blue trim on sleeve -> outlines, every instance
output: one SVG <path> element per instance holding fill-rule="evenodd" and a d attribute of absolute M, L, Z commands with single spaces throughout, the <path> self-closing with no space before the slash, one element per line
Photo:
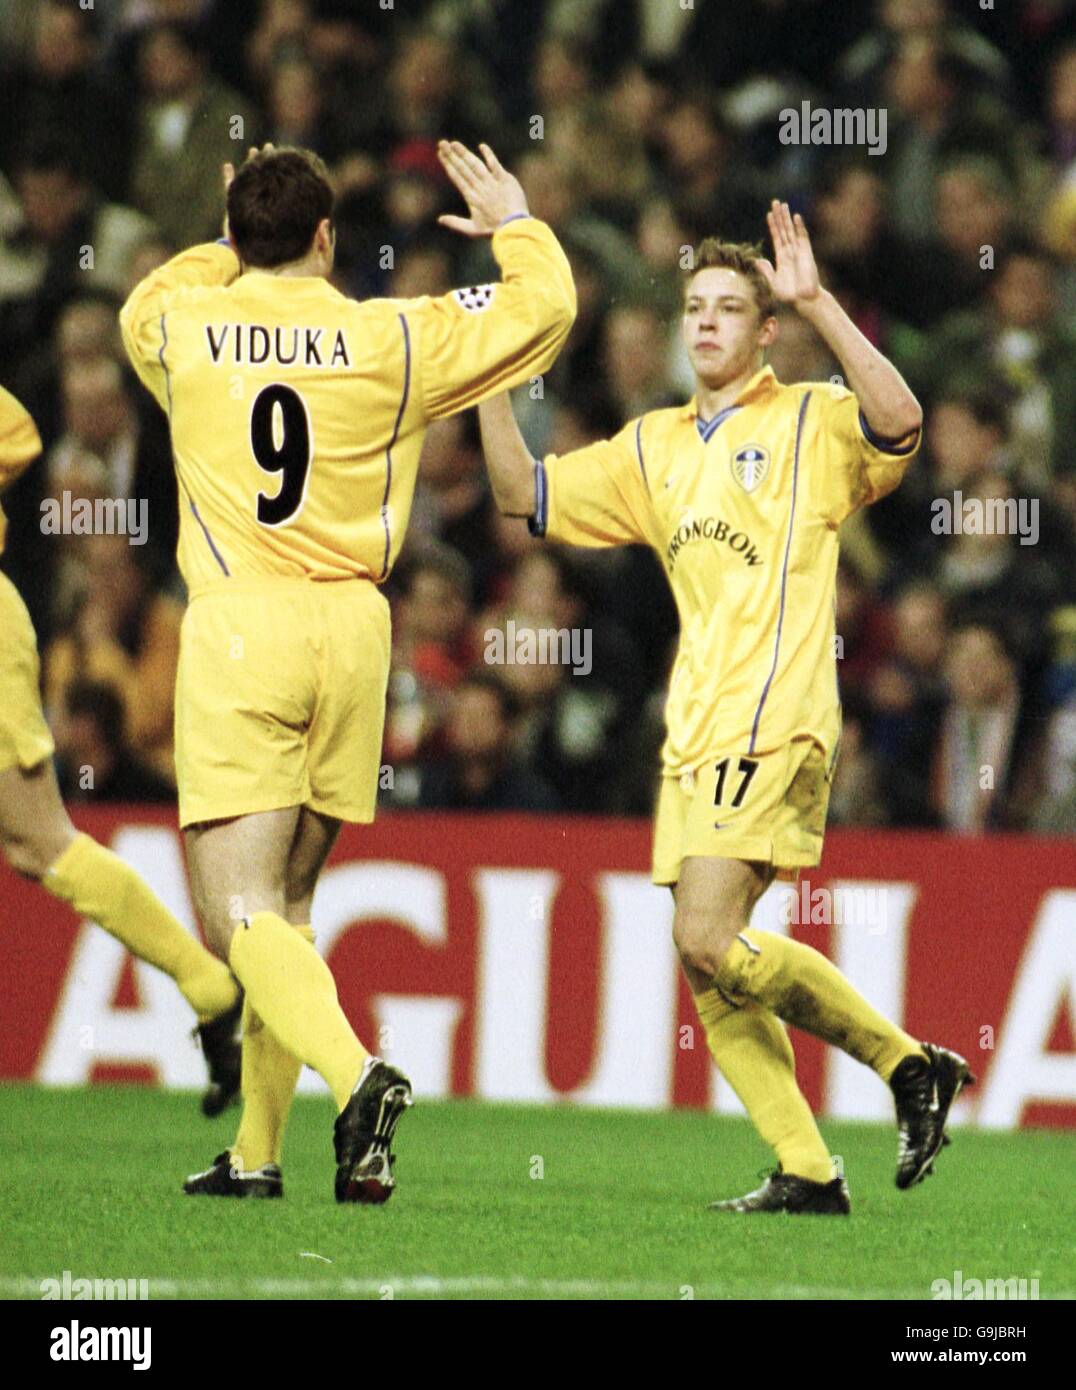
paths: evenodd
<path fill-rule="evenodd" d="M 545 536 L 548 522 L 548 483 L 544 461 L 535 460 L 535 506 L 534 515 L 528 519 L 528 528 L 532 537 L 541 538 Z"/>
<path fill-rule="evenodd" d="M 498 230 L 502 227 L 513 221 L 525 218 L 529 218 L 532 215 L 528 212 L 517 212 L 519 213 L 509 215 L 498 224 Z"/>
<path fill-rule="evenodd" d="M 226 577 L 231 577 L 230 572 L 209 531 L 198 511 L 195 503 L 179 471 L 178 462 L 173 452 L 173 463 L 178 481 L 187 497 L 191 512 L 202 531 L 212 554 Z M 164 313 L 160 318 L 162 341 L 158 356 L 165 378 L 168 407 L 169 429 L 171 435 L 171 420 L 173 404 L 170 375 L 164 356 L 168 342 Z"/>
<path fill-rule="evenodd" d="M 649 484 L 643 454 L 641 443 L 641 433 L 642 419 L 641 416 L 637 424 L 636 439 L 637 453 L 644 483 L 649 492 Z"/>
<path fill-rule="evenodd" d="M 160 326 L 162 341 L 158 354 L 159 362 L 164 373 L 168 405 L 167 413 L 171 424 L 172 404 L 172 396 L 169 370 L 164 359 L 164 353 L 168 343 L 165 321 L 165 314 L 160 315 Z"/>
<path fill-rule="evenodd" d="M 795 518 L 799 455 L 805 415 L 811 392 L 807 391 L 803 398 L 799 413 L 795 444 L 790 515 L 782 571 L 778 621 L 773 660 L 770 671 L 762 691 L 753 723 L 748 753 L 754 754 L 761 715 L 777 669 L 786 598 L 788 567 Z"/>
<path fill-rule="evenodd" d="M 915 449 L 919 440 L 920 430 L 916 429 L 913 433 L 910 443 L 902 447 L 900 439 L 887 439 L 874 432 L 867 421 L 862 409 L 859 409 L 859 422 L 861 431 L 868 442 L 875 448 L 882 452 L 899 457 L 912 453 Z"/>
<path fill-rule="evenodd" d="M 404 316 L 401 312 L 398 316 L 402 328 L 405 354 L 404 375 L 401 400 L 394 426 L 392 436 L 386 450 L 386 481 L 381 510 L 381 516 L 385 534 L 385 548 L 381 580 L 385 579 L 388 573 L 391 544 L 391 537 L 388 513 L 388 504 L 392 478 L 392 449 L 397 442 L 400 426 L 409 396 L 411 369 L 411 350 L 409 330 Z"/>

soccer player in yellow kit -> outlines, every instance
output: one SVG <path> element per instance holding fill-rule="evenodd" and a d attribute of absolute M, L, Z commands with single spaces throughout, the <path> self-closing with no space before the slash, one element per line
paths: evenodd
<path fill-rule="evenodd" d="M 83 916 L 93 919 L 137 956 L 171 975 L 195 1012 L 211 1082 L 201 1104 L 206 1115 L 216 1115 L 234 1099 L 240 1084 L 240 1056 L 236 1035 L 239 1018 L 239 989 L 228 968 L 191 936 L 129 866 L 89 836 L 75 831 L 63 804 L 52 763 L 53 741 L 41 708 L 37 644 L 29 614 L 12 582 L 0 573 L 0 847 L 13 870 L 36 881 Z M 4 489 L 40 454 L 42 444 L 32 418 L 15 397 L 0 386 L 0 490 Z M 6 521 L 0 509 L 0 553 L 4 546 Z"/>
<path fill-rule="evenodd" d="M 393 1190 L 391 1138 L 411 1098 L 408 1078 L 364 1049 L 339 1006 L 333 977 L 311 942 L 310 909 L 316 881 L 342 821 L 369 822 L 374 815 L 390 654 L 389 608 L 381 592 L 405 536 L 425 427 L 550 367 L 575 318 L 575 292 L 567 260 L 549 228 L 529 215 L 521 187 L 484 145 L 482 159 L 455 142 L 441 142 L 442 164 L 469 206 L 469 217 L 445 216 L 444 225 L 472 237 L 491 236 L 502 280 L 430 299 L 352 301 L 329 285 L 334 250 L 333 195 L 320 159 L 297 149 L 254 152 L 227 187 L 228 239 L 183 252 L 136 287 L 120 314 L 125 346 L 139 376 L 169 414 L 181 509 L 179 563 L 191 597 L 182 628 L 176 704 L 176 753 L 180 816 L 196 900 L 212 944 L 228 959 L 246 994 L 242 1084 L 245 1110 L 234 1146 L 185 1186 L 191 1194 L 277 1196 L 282 1190 L 279 1157 L 285 1120 L 302 1062 L 322 1074 L 335 1099 L 336 1198 L 341 1201 L 382 1202 Z"/>
<path fill-rule="evenodd" d="M 782 1020 L 820 1036 L 874 1069 L 894 1090 L 899 1128 L 897 1186 L 907 1188 L 924 1178 L 943 1144 L 949 1104 L 971 1076 L 962 1057 L 930 1044 L 921 1044 L 879 1015 L 824 956 L 802 944 L 748 927 L 753 906 L 776 875 L 789 879 L 818 862 L 841 723 L 835 657 L 834 601 L 839 526 L 850 514 L 893 490 L 918 446 L 922 411 L 895 368 L 861 335 L 819 279 L 806 227 L 775 201 L 767 218 L 775 252 L 773 265 L 750 247 L 705 240 L 688 276 L 681 331 L 696 374 L 697 393 L 686 406 L 649 412 L 606 441 L 536 463 L 528 454 L 505 395 L 479 408 L 483 444 L 498 505 L 505 513 L 529 516 L 534 533 L 578 545 L 650 544 L 666 571 L 679 611 L 681 635 L 666 706 L 667 735 L 654 832 L 653 879 L 675 893 L 674 937 L 711 1053 L 780 1163 L 759 1191 L 712 1206 L 727 1211 L 849 1212 L 849 1195 L 795 1080 L 793 1054 Z M 840 362 L 852 389 L 824 383 L 781 385 L 762 358 L 777 334 L 774 301 L 792 305 L 812 324 Z"/>

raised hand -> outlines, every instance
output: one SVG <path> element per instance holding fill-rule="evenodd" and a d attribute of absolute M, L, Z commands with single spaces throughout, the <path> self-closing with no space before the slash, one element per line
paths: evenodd
<path fill-rule="evenodd" d="M 511 215 L 528 213 L 526 197 L 518 180 L 503 168 L 488 145 L 480 144 L 481 159 L 460 142 L 441 140 L 438 146 L 438 156 L 446 173 L 467 204 L 470 216 L 466 218 L 449 214 L 441 215 L 438 219 L 440 224 L 470 238 L 488 237 Z"/>
<path fill-rule="evenodd" d="M 775 299 L 779 302 L 801 307 L 817 299 L 821 292 L 818 270 L 804 220 L 798 213 L 793 219 L 787 204 L 774 199 L 766 216 L 774 251 L 774 264 L 765 258 L 756 259 L 756 264 L 768 283 Z"/>

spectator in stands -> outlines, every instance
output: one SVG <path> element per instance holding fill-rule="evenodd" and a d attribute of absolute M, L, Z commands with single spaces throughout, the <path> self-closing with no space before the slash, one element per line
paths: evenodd
<path fill-rule="evenodd" d="M 418 763 L 439 749 L 449 694 L 474 660 L 468 625 L 472 586 L 467 560 L 445 544 L 426 540 L 405 556 L 398 575 L 399 593 L 394 606 L 392 675 L 389 686 L 384 743 L 386 761 L 398 770 Z"/>
<path fill-rule="evenodd" d="M 867 101 L 877 89 L 892 58 L 906 39 L 917 36 L 928 39 L 945 36 L 972 84 L 1004 96 L 1010 65 L 998 48 L 972 26 L 958 19 L 949 0 L 877 0 L 877 25 L 863 35 L 842 55 L 838 68 L 838 77 L 852 99 Z"/>
<path fill-rule="evenodd" d="M 248 36 L 246 46 L 246 67 L 255 85 L 263 89 L 270 83 L 275 64 L 307 53 L 310 33 L 314 18 L 312 0 L 265 0 L 259 7 L 255 26 Z"/>
<path fill-rule="evenodd" d="M 120 299 L 125 300 L 133 289 L 145 278 L 155 270 L 164 264 L 176 254 L 176 248 L 156 233 L 152 232 L 136 245 L 129 254 L 124 287 Z"/>
<path fill-rule="evenodd" d="M 649 410 L 676 403 L 669 389 L 667 336 L 659 316 L 649 304 L 622 304 L 611 309 L 605 320 L 604 345 L 604 365 L 610 403 L 618 417 L 629 420 Z"/>
<path fill-rule="evenodd" d="M 494 523 L 496 508 L 492 505 L 481 450 L 476 413 L 470 412 L 433 423 L 427 433 L 420 460 L 419 481 L 413 503 L 410 535 L 416 543 L 423 535 L 445 542 L 467 562 L 471 579 L 470 592 L 474 604 L 480 608 L 487 602 L 498 563 Z"/>
<path fill-rule="evenodd" d="M 839 370 L 820 336 L 802 316 L 779 305 L 776 313 L 779 329 L 778 338 L 767 351 L 767 362 L 773 369 L 779 381 L 786 384 L 808 381 L 827 381 Z"/>
<path fill-rule="evenodd" d="M 870 716 L 861 721 L 861 732 L 865 732 L 880 774 L 886 821 L 895 825 L 920 826 L 935 824 L 935 816 L 929 802 L 930 771 L 946 696 L 943 669 L 948 633 L 944 602 L 938 587 L 926 581 L 914 581 L 901 591 L 894 602 L 892 650 L 871 675 L 867 687 Z"/>
<path fill-rule="evenodd" d="M 85 291 L 67 302 L 58 320 L 56 334 L 56 348 L 60 366 L 66 366 L 96 358 L 122 360 L 122 348 L 119 329 L 118 314 L 122 300 L 117 296 L 102 292 Z"/>
<path fill-rule="evenodd" d="M 87 801 L 132 803 L 149 802 L 173 803 L 175 798 L 175 785 L 159 775 L 137 758 L 124 736 L 124 702 L 110 683 L 78 678 L 65 689 L 61 706 L 54 714 L 52 722 L 56 748 L 58 778 L 65 802 Z"/>
<path fill-rule="evenodd" d="M 1051 626 L 1054 643 L 1052 661 L 1045 680 L 1046 698 L 1051 708 L 1045 732 L 1045 785 L 1043 802 L 1034 815 L 1033 828 L 1047 833 L 1076 834 L 1076 603 L 1055 610 Z"/>
<path fill-rule="evenodd" d="M 956 629 L 947 655 L 946 674 L 949 702 L 943 716 L 933 775 L 933 805 L 942 825 L 949 830 L 974 834 L 990 830 L 1025 828 L 1042 794 L 1042 749 L 1039 723 L 1033 717 L 1029 702 L 1021 694 L 1018 666 L 998 628 L 979 622 Z"/>
<path fill-rule="evenodd" d="M 540 43 L 536 55 L 532 79 L 535 101 L 534 110 L 542 113 L 542 138 L 550 141 L 550 148 L 560 156 L 570 158 L 574 151 L 575 117 L 588 106 L 594 86 L 593 58 L 586 39 L 549 32 Z"/>
<path fill-rule="evenodd" d="M 1050 156 L 1056 173 L 1062 175 L 1076 163 L 1076 43 L 1068 43 L 1054 56 L 1050 66 L 1047 106 L 1047 138 Z"/>
<path fill-rule="evenodd" d="M 45 135 L 27 140 L 21 148 L 14 171 L 14 190 L 18 200 L 17 209 L 10 209 L 0 244 L 0 333 L 6 348 L 17 360 L 46 342 L 64 302 L 75 293 L 90 289 L 122 294 L 132 249 L 150 233 L 151 223 L 132 209 L 105 201 L 90 183 L 68 138 Z"/>
<path fill-rule="evenodd" d="M 175 783 L 173 751 L 174 690 L 183 606 L 176 600 L 153 589 L 139 550 L 120 534 L 99 534 L 82 538 L 86 555 L 86 580 L 81 603 L 67 630 L 49 644 L 43 655 L 46 707 L 50 712 L 64 707 L 70 686 L 85 678 L 111 686 L 121 701 L 125 737 L 133 754 L 173 787 Z"/>
<path fill-rule="evenodd" d="M 496 622 L 483 631 L 489 653 L 491 626 L 503 632 L 504 649 L 526 653 L 526 641 L 533 640 L 535 656 L 513 660 L 507 656 L 501 674 L 523 704 L 522 740 L 528 765 L 541 770 L 566 809 L 585 811 L 605 810 L 611 797 L 611 780 L 622 759 L 624 746 L 646 696 L 641 662 L 633 642 L 618 625 L 594 607 L 583 567 L 565 550 L 549 546 L 523 555 L 517 564 L 505 604 Z M 558 633 L 555 647 L 549 638 L 543 651 L 540 633 Z"/>
<path fill-rule="evenodd" d="M 427 295 L 434 297 L 447 293 L 453 286 L 453 263 L 449 248 L 438 238 L 430 234 L 416 236 L 405 246 L 394 248 L 394 266 L 391 276 L 389 290 L 391 297 L 415 298 Z"/>
<path fill-rule="evenodd" d="M 408 30 L 400 40 L 391 59 L 387 75 L 386 138 L 383 147 L 390 157 L 401 146 L 415 141 L 424 142 L 435 155 L 437 137 L 447 132 L 473 148 L 479 140 L 487 140 L 496 147 L 498 116 L 482 74 L 449 37 L 425 28 Z"/>
<path fill-rule="evenodd" d="M 1061 317 L 1053 258 L 1028 241 L 1015 241 L 988 280 L 983 305 L 944 321 L 931 343 L 930 355 L 934 380 L 967 383 L 1000 375 L 1015 395 L 1009 419 L 1022 476 L 1040 483 L 1047 481 L 1053 471 L 1065 468 L 1076 433 L 1076 334 Z"/>
<path fill-rule="evenodd" d="M 634 228 L 635 243 L 649 277 L 649 299 L 659 313 L 671 320 L 679 317 L 683 296 L 682 278 L 686 252 L 693 247 L 697 238 L 673 200 L 664 194 L 646 197 L 638 206 Z"/>
<path fill-rule="evenodd" d="M 897 227 L 905 235 L 922 242 L 936 233 L 934 185 L 941 168 L 957 154 L 988 154 L 999 160 L 1007 174 L 1015 179 L 1025 173 L 1031 154 L 997 94 L 978 90 L 974 72 L 952 32 L 914 32 L 900 39 L 887 64 L 885 79 L 889 117 L 887 162 L 892 211 Z"/>
<path fill-rule="evenodd" d="M 666 190 L 694 225 L 708 229 L 719 228 L 727 240 L 755 240 L 759 237 L 768 201 L 758 174 L 736 158 L 733 133 L 723 115 L 717 96 L 705 87 L 679 92 L 661 122 L 662 176 Z"/>
<path fill-rule="evenodd" d="M 49 495 L 57 498 L 67 489 L 77 496 L 78 481 L 88 470 L 96 475 L 96 494 L 109 498 L 131 499 L 144 506 L 147 529 L 139 544 L 145 546 L 144 559 L 158 580 L 172 572 L 177 534 L 177 494 L 166 421 L 160 411 L 133 394 L 136 389 L 115 358 L 99 356 L 66 359 L 60 372 L 65 432 L 43 462 L 44 483 Z"/>
<path fill-rule="evenodd" d="M 957 378 L 935 390 L 926 418 L 923 454 L 895 492 L 869 511 L 872 534 L 888 549 L 890 577 L 898 584 L 931 574 L 946 546 L 934 524 L 938 498 L 955 505 L 955 495 L 985 471 L 1015 474 L 1016 460 L 1009 446 L 1008 401 L 1009 393 L 1003 379 L 973 381 Z"/>
<path fill-rule="evenodd" d="M 532 214 L 550 225 L 567 248 L 571 259 L 573 250 L 585 256 L 590 267 L 597 270 L 600 284 L 606 295 L 616 298 L 639 287 L 641 272 L 634 244 L 628 235 L 594 213 L 582 199 L 581 190 L 573 180 L 571 168 L 564 160 L 545 150 L 527 152 L 519 161 L 517 173 L 525 192 Z"/>
<path fill-rule="evenodd" d="M 1039 536 L 1030 527 L 1025 533 L 1026 544 L 1021 542 L 1018 502 L 1009 479 L 985 469 L 968 480 L 961 497 L 959 533 L 956 529 L 957 509 L 952 510 L 953 533 L 944 537 L 936 577 L 953 617 L 964 621 L 982 613 L 1004 626 L 1007 639 L 1031 671 L 1040 670 L 1048 654 L 1050 615 L 1072 586 L 1072 574 L 1058 573 L 1043 554 Z M 1036 524 L 1029 507 L 1032 499 L 1024 498 L 1026 522 Z M 940 509 L 935 519 L 944 527 L 947 515 Z"/>
<path fill-rule="evenodd" d="M 155 22 L 144 31 L 139 44 L 138 63 L 142 98 L 138 118 L 132 189 L 134 201 L 171 243 L 181 248 L 219 236 L 221 220 L 220 166 L 236 157 L 236 152 L 261 144 L 261 120 L 248 102 L 210 73 L 204 45 L 196 26 L 188 23 Z"/>
<path fill-rule="evenodd" d="M 434 143 L 426 140 L 413 140 L 399 144 L 387 162 L 384 195 L 384 205 L 387 222 L 386 239 L 393 248 L 406 246 L 409 241 L 426 233 L 441 212 L 448 209 L 451 191 L 436 154 Z"/>
<path fill-rule="evenodd" d="M 825 265 L 831 279 L 853 298 L 858 309 L 923 328 L 951 309 L 968 305 L 981 288 L 981 279 L 973 284 L 956 284 L 937 247 L 902 234 L 890 214 L 890 198 L 877 162 L 868 155 L 843 153 L 822 162 L 816 178 L 811 236 L 818 256 Z"/>
<path fill-rule="evenodd" d="M 456 689 L 446 731 L 446 753 L 443 760 L 426 766 L 422 772 L 418 805 L 424 809 L 482 811 L 524 811 L 547 812 L 557 809 L 557 797 L 539 775 L 520 764 L 513 751 L 515 726 L 519 713 L 519 702 L 505 683 L 489 670 L 480 669 L 467 675 Z"/>
<path fill-rule="evenodd" d="M 854 696 L 842 698 L 842 721 L 840 750 L 832 780 L 828 814 L 828 823 L 840 826 L 878 826 L 886 824 L 888 815 L 878 763 L 867 736 L 871 710 L 866 701 Z"/>
<path fill-rule="evenodd" d="M 117 84 L 98 67 L 101 16 L 93 7 L 60 0 L 36 0 L 32 38 L 24 57 L 3 73 L 0 83 L 0 168 L 10 174 L 21 162 L 20 151 L 27 138 L 64 136 L 71 142 L 79 168 L 92 171 L 95 184 L 107 198 L 120 203 L 124 197 L 131 153 L 130 108 Z"/>
<path fill-rule="evenodd" d="M 983 288 L 983 276 L 1002 260 L 1014 230 L 1016 212 L 1014 187 L 1000 163 L 989 155 L 958 155 L 939 169 L 934 185 L 935 218 L 938 230 L 938 241 L 927 247 L 925 254 L 941 264 L 946 280 L 952 285 L 946 300 L 951 306 L 955 302 L 967 306 Z"/>
<path fill-rule="evenodd" d="M 861 694 L 865 692 L 874 673 L 885 658 L 891 644 L 891 618 L 858 565 L 845 555 L 838 566 L 835 613 L 838 668 L 841 692 Z"/>
<path fill-rule="evenodd" d="M 927 437 L 934 485 L 939 492 L 948 493 L 961 488 L 982 471 L 1009 473 L 1013 472 L 1013 460 L 1006 447 L 1009 432 L 1006 406 L 1003 390 L 985 385 L 977 388 L 942 390 L 934 402 L 927 425 Z"/>
<path fill-rule="evenodd" d="M 62 409 L 60 379 L 63 369 L 72 364 L 88 362 L 92 359 L 110 358 L 120 363 L 122 356 L 118 319 L 120 297 L 104 291 L 84 290 L 68 299 L 58 317 L 52 340 L 46 340 L 19 362 L 12 372 L 12 378 L 17 384 L 17 394 L 35 419 L 42 421 L 40 432 L 45 446 L 49 447 L 55 442 L 61 422 L 58 418 Z M 20 491 L 26 475 L 16 487 Z"/>
<path fill-rule="evenodd" d="M 563 116 L 560 126 L 555 127 L 550 137 L 550 148 L 555 153 L 561 152 L 589 207 L 603 220 L 629 234 L 637 219 L 639 205 L 647 198 L 653 186 L 653 176 L 644 151 L 631 134 L 618 125 L 605 108 L 593 103 L 583 103 Z"/>
<path fill-rule="evenodd" d="M 267 96 L 268 140 L 279 146 L 291 145 L 312 149 L 328 162 L 335 161 L 347 145 L 333 110 L 329 107 L 316 65 L 300 51 L 280 59 L 273 65 Z"/>

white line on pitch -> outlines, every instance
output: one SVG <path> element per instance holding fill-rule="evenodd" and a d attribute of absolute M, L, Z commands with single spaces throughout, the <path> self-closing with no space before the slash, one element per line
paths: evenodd
<path fill-rule="evenodd" d="M 355 1278 L 328 1274 L 324 1279 L 272 1278 L 149 1278 L 151 1298 L 241 1298 L 255 1296 L 283 1298 L 323 1297 L 330 1295 L 383 1298 L 405 1296 L 453 1298 L 462 1295 L 506 1295 L 593 1299 L 639 1298 L 681 1300 L 689 1287 L 696 1299 L 737 1299 L 746 1297 L 779 1299 L 891 1300 L 927 1298 L 922 1289 L 877 1289 L 781 1284 L 760 1288 L 756 1285 L 682 1284 L 626 1280 L 548 1279 L 528 1277 L 414 1275 Z M 25 1277 L 0 1277 L 0 1289 L 6 1297 L 40 1297 L 42 1280 Z M 1072 1300 L 1075 1294 L 1058 1290 L 1056 1298 Z"/>

